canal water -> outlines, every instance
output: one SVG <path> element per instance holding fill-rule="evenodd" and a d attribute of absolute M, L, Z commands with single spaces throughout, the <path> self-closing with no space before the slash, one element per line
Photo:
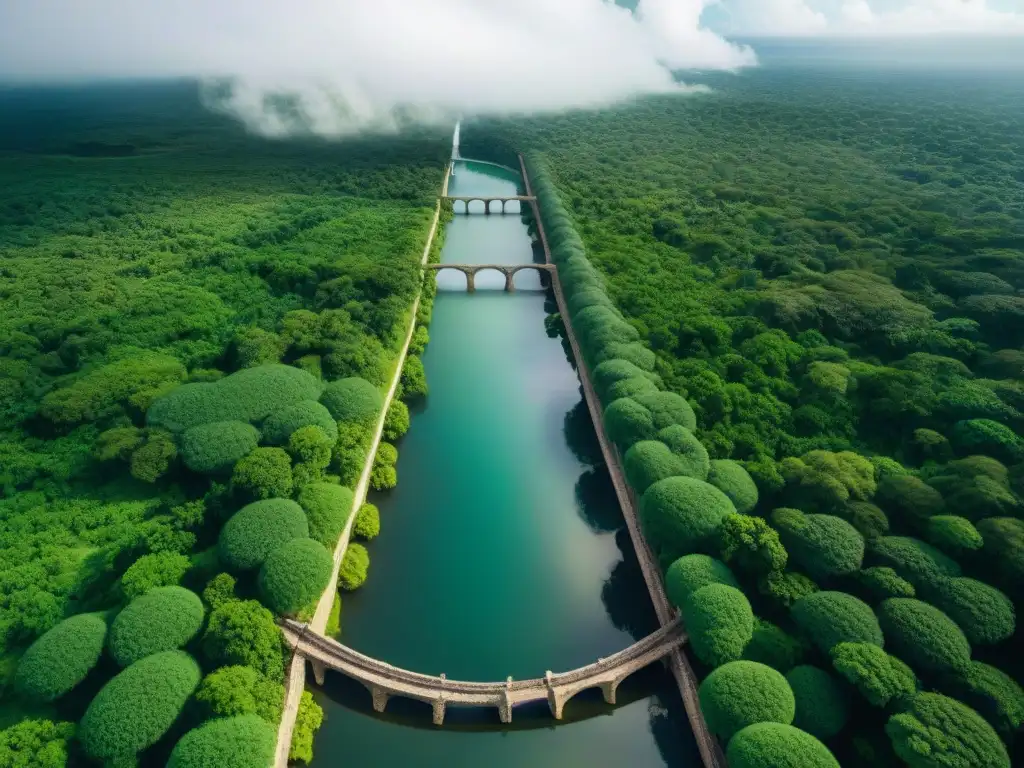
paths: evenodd
<path fill-rule="evenodd" d="M 513 294 L 503 293 L 504 277 L 495 272 L 477 274 L 475 294 L 467 294 L 465 276 L 449 269 L 440 273 L 428 347 L 423 358 L 431 394 L 413 415 L 411 429 L 399 444 L 398 487 L 370 499 L 381 508 L 381 535 L 370 544 L 369 581 L 356 593 L 343 595 L 341 641 L 364 653 L 417 672 L 484 681 L 538 677 L 587 664 L 624 648 L 656 628 L 656 620 L 606 473 L 586 463 L 596 448 L 577 379 L 558 340 L 546 336 L 543 319 L 551 308 L 536 271 L 518 273 Z M 566 705 L 564 721 L 554 722 L 545 705 L 515 708 L 511 726 L 500 725 L 497 711 L 448 708 L 443 728 L 433 727 L 429 705 L 397 698 L 389 700 L 385 714 L 373 713 L 368 692 L 360 685 L 329 671 L 324 689 L 312 688 L 326 715 L 314 746 L 315 768 L 385 766 L 512 767 L 525 766 L 698 766 L 699 760 L 677 691 L 665 669 L 658 664 L 623 683 L 615 707 L 604 704 L 597 690 L 584 692 Z M 443 263 L 530 263 L 534 258 L 528 231 L 518 215 L 481 215 L 475 202 L 470 216 L 459 215 L 448 225 Z M 449 184 L 449 195 L 516 195 L 520 176 L 492 166 L 460 162 Z"/>

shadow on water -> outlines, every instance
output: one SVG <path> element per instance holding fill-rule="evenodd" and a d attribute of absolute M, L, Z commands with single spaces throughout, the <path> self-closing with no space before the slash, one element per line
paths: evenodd
<path fill-rule="evenodd" d="M 589 410 L 585 402 L 581 399 L 578 403 L 565 414 L 563 425 L 564 438 L 569 449 L 580 463 L 592 466 L 603 465 L 603 457 Z"/>

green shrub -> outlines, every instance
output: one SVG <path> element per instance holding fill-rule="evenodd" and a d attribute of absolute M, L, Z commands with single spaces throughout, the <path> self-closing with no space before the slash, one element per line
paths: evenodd
<path fill-rule="evenodd" d="M 941 581 L 927 593 L 928 600 L 946 614 L 960 627 L 970 643 L 976 645 L 989 645 L 1001 642 L 1012 636 L 1015 630 L 1015 613 L 1013 603 L 999 590 L 975 579 L 957 577 Z"/>
<path fill-rule="evenodd" d="M 691 593 L 684 602 L 682 609 L 683 619 L 687 628 L 690 644 L 698 658 L 706 664 L 715 667 L 740 658 L 753 633 L 753 614 L 746 596 L 736 588 L 723 584 L 709 584 Z"/>
<path fill-rule="evenodd" d="M 873 541 L 869 549 L 869 559 L 881 565 L 890 567 L 902 577 L 915 586 L 918 591 L 926 591 L 943 579 L 960 575 L 960 569 L 957 563 L 934 548 L 914 538 L 889 536 L 879 538 Z"/>
<path fill-rule="evenodd" d="M 408 430 L 410 426 L 410 416 L 408 406 L 400 400 L 396 398 L 391 401 L 386 414 L 383 426 L 383 439 L 393 442 L 403 436 Z"/>
<path fill-rule="evenodd" d="M 354 499 L 353 492 L 347 488 L 336 484 L 319 482 L 305 485 L 299 493 L 298 502 L 306 514 L 310 538 L 330 549 L 335 547 L 351 513 Z"/>
<path fill-rule="evenodd" d="M 683 397 L 673 392 L 657 392 L 655 393 L 644 393 L 635 397 L 635 401 L 650 411 L 655 429 L 660 430 L 673 425 L 680 425 L 692 431 L 697 429 L 696 417 L 692 408 Z"/>
<path fill-rule="evenodd" d="M 836 510 L 836 514 L 846 520 L 868 541 L 884 536 L 889 532 L 889 521 L 884 512 L 877 506 L 868 502 L 850 502 Z"/>
<path fill-rule="evenodd" d="M 303 427 L 312 425 L 320 428 L 332 443 L 337 439 L 338 431 L 335 419 L 324 405 L 314 400 L 304 400 L 276 411 L 269 416 L 262 426 L 262 440 L 270 445 L 281 446 L 287 445 L 292 433 Z"/>
<path fill-rule="evenodd" d="M 971 648 L 967 639 L 958 625 L 938 608 L 916 599 L 894 598 L 882 602 L 879 608 L 879 620 L 891 650 L 915 668 L 934 672 L 961 671 L 966 669 L 970 663 Z"/>
<path fill-rule="evenodd" d="M 271 552 L 262 566 L 259 583 L 262 601 L 272 610 L 281 615 L 294 614 L 315 602 L 330 582 L 333 569 L 333 559 L 331 553 L 321 544 L 311 539 L 293 539 Z"/>
<path fill-rule="evenodd" d="M 928 461 L 945 462 L 952 458 L 952 448 L 948 439 L 943 435 L 933 430 L 925 429 L 916 429 L 913 433 L 913 439 L 909 449 L 918 464 Z"/>
<path fill-rule="evenodd" d="M 640 504 L 640 517 L 643 528 L 653 548 L 667 558 L 675 559 L 680 556 L 703 550 L 708 551 L 714 546 L 719 528 L 725 516 L 736 511 L 731 502 L 721 491 L 707 483 L 690 477 L 672 477 L 660 481 L 649 487 L 643 495 Z"/>
<path fill-rule="evenodd" d="M 1007 740 L 1012 739 L 1024 723 L 1024 689 L 1011 677 L 999 669 L 978 661 L 972 661 L 968 669 L 961 674 L 950 676 L 945 685 L 957 698 L 973 708 L 981 715 Z"/>
<path fill-rule="evenodd" d="M 357 543 L 350 543 L 345 552 L 340 567 L 338 577 L 338 585 L 340 589 L 347 591 L 353 591 L 363 585 L 368 577 L 369 557 L 368 552 L 365 547 Z"/>
<path fill-rule="evenodd" d="M 788 554 L 781 542 L 778 533 L 762 518 L 736 513 L 730 513 L 724 517 L 719 530 L 719 547 L 723 559 L 743 572 L 760 578 L 774 572 L 781 572 L 787 564 Z"/>
<path fill-rule="evenodd" d="M 322 430 L 315 426 L 307 426 L 295 431 L 289 439 L 288 452 L 296 462 L 293 472 L 296 487 L 301 487 L 312 482 L 321 482 L 324 478 L 324 473 L 330 463 L 332 454 L 332 444 Z"/>
<path fill-rule="evenodd" d="M 855 572 L 860 568 L 864 555 L 865 543 L 863 538 L 851 524 L 836 516 L 820 514 L 805 515 L 797 510 L 781 508 L 772 512 L 771 520 L 792 560 L 800 566 L 814 579 L 822 580 Z"/>
<path fill-rule="evenodd" d="M 286 498 L 291 495 L 293 486 L 292 462 L 287 452 L 278 447 L 258 447 L 236 463 L 232 473 L 231 488 L 242 497 L 249 500 L 261 500 L 281 497 Z"/>
<path fill-rule="evenodd" d="M 283 684 L 269 679 L 256 670 L 249 667 L 236 665 L 219 668 L 203 679 L 195 695 L 195 700 L 201 707 L 204 719 L 253 714 L 274 725 L 280 721 L 284 700 Z"/>
<path fill-rule="evenodd" d="M 664 580 L 667 595 L 671 603 L 680 609 L 688 596 L 694 591 L 710 584 L 725 584 L 739 589 L 739 585 L 729 568 L 722 562 L 707 555 L 699 554 L 691 554 L 679 558 L 672 563 L 666 571 Z"/>
<path fill-rule="evenodd" d="M 290 762 L 300 761 L 308 764 L 312 762 L 314 737 L 323 721 L 323 710 L 314 699 L 310 691 L 306 690 L 301 693 L 299 708 L 297 714 L 288 756 Z"/>
<path fill-rule="evenodd" d="M 804 644 L 773 623 L 755 617 L 753 634 L 743 653 L 742 659 L 760 663 L 784 673 L 799 663 L 805 652 Z"/>
<path fill-rule="evenodd" d="M 592 372 L 594 385 L 603 403 L 609 403 L 617 398 L 609 397 L 609 389 L 617 382 L 630 379 L 643 378 L 651 379 L 652 375 L 626 360 L 610 359 L 595 367 Z"/>
<path fill-rule="evenodd" d="M 844 727 L 848 719 L 848 708 L 844 692 L 834 678 L 826 672 L 814 666 L 804 665 L 793 668 L 785 676 L 794 695 L 796 708 L 792 724 L 820 739 L 827 740 L 837 735 Z"/>
<path fill-rule="evenodd" d="M 942 513 L 945 505 L 941 494 L 916 476 L 910 475 L 897 475 L 884 478 L 878 485 L 875 500 L 887 513 L 890 518 L 901 521 L 907 525 L 923 525 L 928 518 Z"/>
<path fill-rule="evenodd" d="M 730 768 L 840 768 L 839 763 L 825 746 L 813 736 L 793 726 L 779 723 L 757 723 L 744 728 L 729 741 L 726 757 Z"/>
<path fill-rule="evenodd" d="M 882 630 L 876 617 L 870 606 L 853 596 L 845 593 L 832 591 L 819 591 L 797 600 L 792 609 L 792 618 L 820 650 L 827 654 L 838 644 L 843 642 L 870 643 L 881 647 L 884 642 Z"/>
<path fill-rule="evenodd" d="M 380 529 L 379 509 L 371 503 L 363 503 L 359 509 L 353 525 L 353 534 L 358 537 L 365 540 L 370 540 L 379 535 Z"/>
<path fill-rule="evenodd" d="M 639 495 L 654 483 L 669 477 L 686 475 L 686 466 L 664 443 L 654 440 L 645 440 L 633 444 L 626 452 L 624 459 L 624 469 L 627 479 Z"/>
<path fill-rule="evenodd" d="M 117 615 L 110 628 L 109 646 L 112 656 L 120 666 L 125 667 L 153 654 L 182 647 L 192 639 L 201 629 L 205 612 L 199 596 L 188 590 L 178 586 L 157 587 L 135 599 Z"/>
<path fill-rule="evenodd" d="M 597 288 L 585 288 L 574 293 L 566 299 L 567 306 L 570 316 L 574 317 L 582 310 L 590 306 L 602 306 L 611 307 L 612 303 L 605 291 Z"/>
<path fill-rule="evenodd" d="M 206 474 L 215 474 L 229 471 L 234 465 L 257 447 L 259 436 L 259 432 L 249 424 L 241 421 L 222 421 L 194 426 L 185 431 L 181 439 L 181 455 L 187 467 L 194 471 Z"/>
<path fill-rule="evenodd" d="M 410 354 L 406 358 L 402 371 L 400 379 L 402 398 L 409 401 L 420 400 L 428 395 L 429 390 L 424 367 L 422 361 L 418 356 Z"/>
<path fill-rule="evenodd" d="M 836 644 L 831 651 L 832 662 L 837 672 L 858 689 L 868 702 L 877 707 L 886 707 L 892 702 L 909 701 L 918 691 L 918 681 L 912 670 L 901 660 L 887 653 L 880 646 L 870 643 L 844 643 Z"/>
<path fill-rule="evenodd" d="M 756 507 L 758 500 L 758 489 L 752 478 L 740 464 L 734 461 L 723 459 L 711 461 L 707 482 L 718 488 L 730 498 L 739 513 L 745 514 L 749 513 Z"/>
<path fill-rule="evenodd" d="M 986 455 L 1008 464 L 1015 463 L 1024 458 L 1024 443 L 1011 428 L 990 419 L 974 419 L 956 422 L 952 436 L 952 445 L 960 455 Z"/>
<path fill-rule="evenodd" d="M 877 566 L 863 569 L 852 575 L 853 580 L 864 590 L 871 601 L 878 602 L 891 597 L 904 597 L 911 598 L 916 596 L 916 591 L 912 584 L 899 576 L 892 568 Z"/>
<path fill-rule="evenodd" d="M 125 597 L 130 600 L 143 594 L 156 587 L 178 585 L 191 566 L 191 562 L 187 556 L 174 552 L 157 552 L 141 556 L 126 570 L 121 579 L 121 589 Z"/>
<path fill-rule="evenodd" d="M 131 665 L 107 683 L 91 702 L 80 723 L 78 737 L 86 753 L 92 758 L 109 762 L 129 761 L 139 752 L 155 743 L 167 732 L 181 713 L 187 701 L 200 682 L 201 670 L 193 658 L 182 651 L 166 651 L 145 658 Z"/>
<path fill-rule="evenodd" d="M 396 465 L 398 458 L 398 452 L 396 447 L 382 440 L 378 445 L 377 453 L 374 458 L 370 476 L 370 487 L 378 491 L 391 489 L 397 486 L 397 474 Z"/>
<path fill-rule="evenodd" d="M 789 609 L 800 599 L 818 591 L 817 585 L 805 575 L 790 571 L 776 572 L 771 573 L 759 580 L 758 589 L 760 593 L 772 599 L 779 607 Z"/>
<path fill-rule="evenodd" d="M 966 518 L 952 515 L 939 515 L 928 519 L 925 535 L 929 542 L 940 550 L 955 558 L 960 557 L 972 551 L 980 549 L 983 545 L 982 537 L 973 524 Z"/>
<path fill-rule="evenodd" d="M 39 415 L 58 425 L 70 426 L 81 422 L 96 422 L 122 413 L 128 405 L 144 411 L 153 399 L 185 379 L 185 370 L 180 361 L 170 356 L 137 350 L 133 355 L 89 370 L 76 378 L 68 385 L 51 390 L 40 400 Z"/>
<path fill-rule="evenodd" d="M 147 412 L 147 424 L 164 428 L 174 433 L 181 433 L 194 426 L 224 421 L 260 422 L 279 409 L 307 400 L 319 399 L 321 383 L 307 371 L 285 365 L 272 364 L 246 369 L 225 377 L 214 383 L 193 383 L 179 386 L 154 402 Z"/>
<path fill-rule="evenodd" d="M 216 609 L 225 603 L 237 599 L 235 593 L 235 589 L 237 582 L 235 578 L 227 573 L 220 573 L 213 577 L 206 585 L 203 591 L 202 596 L 203 602 L 212 609 Z"/>
<path fill-rule="evenodd" d="M 947 768 L 951 766 L 970 766 L 974 768 L 1010 768 L 1011 763 L 1005 747 L 992 727 L 973 710 L 956 700 L 935 693 L 921 693 L 914 698 L 909 710 L 895 715 L 889 719 L 886 729 L 896 754 L 911 768 Z"/>
<path fill-rule="evenodd" d="M 981 557 L 993 579 L 1018 597 L 1024 595 L 1024 520 L 1012 518 L 990 518 L 978 522 L 977 528 L 984 541 Z"/>
<path fill-rule="evenodd" d="M 276 730 L 269 724 L 255 715 L 239 715 L 209 721 L 186 733 L 176 745 L 167 764 L 167 768 L 265 768 L 273 763 L 277 735 Z"/>
<path fill-rule="evenodd" d="M 606 389 L 607 399 L 611 401 L 622 398 L 631 398 L 646 392 L 657 392 L 658 388 L 652 379 L 640 376 L 634 377 L 617 381 L 612 384 Z"/>
<path fill-rule="evenodd" d="M 382 397 L 378 389 L 371 383 L 361 378 L 352 377 L 331 382 L 325 387 L 320 400 L 336 421 L 369 425 L 373 423 L 383 407 Z"/>
<path fill-rule="evenodd" d="M 212 611 L 203 640 L 203 652 L 212 664 L 220 666 L 229 665 L 244 665 L 257 670 L 273 680 L 281 680 L 283 676 L 283 661 L 284 639 L 272 613 L 255 600 L 232 600 L 217 607 Z"/>
<path fill-rule="evenodd" d="M 54 722 L 43 719 L 26 719 L 0 731 L 0 764 L 6 768 L 64 768 L 68 763 L 69 753 L 68 744 L 75 736 L 75 724 L 71 722 Z"/>
<path fill-rule="evenodd" d="M 309 537 L 309 529 L 305 514 L 299 504 L 287 499 L 269 499 L 249 504 L 233 515 L 221 530 L 218 542 L 218 555 L 228 569 L 239 571 L 253 570 L 260 567 L 270 552 L 292 539 Z"/>
<path fill-rule="evenodd" d="M 15 691 L 27 699 L 38 702 L 50 702 L 64 695 L 81 683 L 98 662 L 103 650 L 108 625 L 96 614 L 80 614 L 64 620 L 36 639 L 19 660 L 14 680 Z"/>
<path fill-rule="evenodd" d="M 621 342 L 611 341 L 607 343 L 599 344 L 589 358 L 599 364 L 607 360 L 616 359 L 623 359 L 648 372 L 653 372 L 656 362 L 656 358 L 653 352 L 640 342 Z M 618 326 L 617 328 L 606 332 L 603 340 L 608 338 L 608 333 L 617 333 L 626 326 Z"/>
<path fill-rule="evenodd" d="M 655 438 L 667 445 L 683 464 L 683 470 L 681 474 L 701 480 L 706 480 L 710 470 L 711 464 L 707 450 L 693 434 L 690 430 L 681 425 L 672 425 L 657 432 Z"/>
<path fill-rule="evenodd" d="M 738 731 L 751 724 L 761 722 L 792 723 L 795 710 L 794 693 L 783 675 L 770 667 L 754 662 L 741 660 L 727 663 L 712 671 L 701 684 L 699 690 L 700 705 L 708 726 L 711 731 L 726 741 Z"/>
<path fill-rule="evenodd" d="M 799 457 L 788 457 L 779 462 L 779 469 L 785 481 L 785 495 L 792 506 L 823 512 L 836 511 L 850 501 L 867 500 L 875 493 L 876 488 L 874 467 L 868 459 L 851 451 L 832 452 L 823 450 L 813 450 Z"/>
<path fill-rule="evenodd" d="M 609 439 L 618 446 L 620 451 L 625 451 L 636 442 L 650 439 L 656 431 L 652 415 L 650 411 L 631 398 L 619 398 L 606 407 L 603 416 L 604 423 Z"/>

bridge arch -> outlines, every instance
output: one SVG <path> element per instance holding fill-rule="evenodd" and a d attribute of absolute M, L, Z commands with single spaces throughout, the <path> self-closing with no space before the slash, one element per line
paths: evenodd
<path fill-rule="evenodd" d="M 633 673 L 667 656 L 687 640 L 679 618 L 627 648 L 592 664 L 564 673 L 546 672 L 543 678 L 516 681 L 510 677 L 502 682 L 472 682 L 447 679 L 444 675 L 430 676 L 402 669 L 365 655 L 343 645 L 337 641 L 309 631 L 308 626 L 292 620 L 283 620 L 282 629 L 286 640 L 296 652 L 311 662 L 316 680 L 322 684 L 326 668 L 332 668 L 359 682 L 370 691 L 374 711 L 383 712 L 389 698 L 398 696 L 428 703 L 432 709 L 433 723 L 442 725 L 447 705 L 497 708 L 501 722 L 511 722 L 514 706 L 546 700 L 554 717 L 561 720 L 565 704 L 580 692 L 592 688 L 600 689 L 606 702 L 614 705 L 618 686 Z"/>

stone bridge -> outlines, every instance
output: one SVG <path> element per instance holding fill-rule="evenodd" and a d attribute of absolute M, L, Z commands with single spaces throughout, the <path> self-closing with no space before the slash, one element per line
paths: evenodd
<path fill-rule="evenodd" d="M 461 201 L 464 203 L 463 213 L 469 214 L 469 206 L 471 202 L 479 201 L 484 203 L 484 213 L 488 215 L 491 213 L 491 203 L 501 203 L 501 214 L 506 213 L 506 203 L 511 201 L 528 202 L 533 202 L 537 198 L 527 195 L 488 197 L 478 196 L 447 196 L 442 199 L 452 202 Z"/>
<path fill-rule="evenodd" d="M 495 270 L 504 274 L 505 278 L 504 291 L 509 292 L 514 291 L 514 274 L 524 270 L 534 270 L 542 274 L 555 274 L 557 270 L 553 264 L 528 263 L 524 264 L 465 264 L 436 263 L 423 265 L 425 269 L 437 271 L 448 269 L 452 269 L 463 272 L 467 279 L 467 292 L 475 292 L 475 275 L 482 270 Z"/>
<path fill-rule="evenodd" d="M 510 677 L 501 682 L 470 682 L 447 679 L 445 675 L 433 676 L 408 671 L 364 655 L 332 639 L 313 632 L 304 624 L 288 619 L 281 624 L 286 642 L 301 656 L 311 663 L 316 681 L 322 686 L 326 668 L 333 669 L 363 684 L 370 691 L 374 711 L 383 712 L 389 697 L 401 696 L 426 702 L 432 706 L 434 725 L 442 725 L 447 706 L 496 707 L 502 723 L 510 723 L 514 706 L 532 702 L 547 701 L 553 716 L 561 720 L 565 703 L 579 692 L 589 688 L 599 688 L 606 702 L 614 705 L 618 686 L 633 673 L 670 654 L 687 640 L 679 620 L 674 621 L 622 651 L 586 666 L 564 673 L 546 672 L 544 677 L 516 681 Z"/>

